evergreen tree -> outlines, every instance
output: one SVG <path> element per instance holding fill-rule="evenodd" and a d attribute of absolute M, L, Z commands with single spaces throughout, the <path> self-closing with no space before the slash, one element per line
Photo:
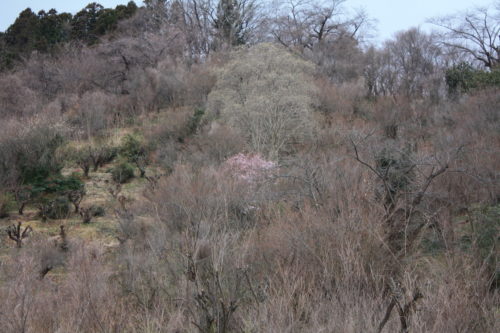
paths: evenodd
<path fill-rule="evenodd" d="M 97 41 L 96 28 L 98 19 L 104 7 L 99 4 L 94 2 L 87 5 L 84 9 L 79 12 L 73 17 L 72 26 L 71 38 L 76 40 L 80 40 L 85 42 L 89 44 L 93 44 Z"/>
<path fill-rule="evenodd" d="M 29 8 L 28 8 L 21 12 L 19 16 L 14 23 L 7 30 L 5 34 L 5 40 L 6 46 L 16 53 L 28 53 L 35 48 L 37 32 L 39 23 L 37 15 Z"/>
<path fill-rule="evenodd" d="M 232 46 L 240 45 L 245 43 L 245 37 L 243 31 L 243 23 L 240 11 L 240 7 L 237 0 L 220 0 L 217 7 L 217 15 L 213 25 L 217 31 L 217 35 L 222 42 Z"/>

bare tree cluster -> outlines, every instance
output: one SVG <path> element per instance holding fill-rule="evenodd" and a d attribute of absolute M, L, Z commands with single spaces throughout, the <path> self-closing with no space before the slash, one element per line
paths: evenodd
<path fill-rule="evenodd" d="M 480 64 L 489 69 L 493 69 L 498 67 L 500 63 L 500 5 L 497 3 L 495 7 L 491 6 L 472 9 L 466 12 L 439 18 L 432 19 L 430 22 L 441 28 L 443 30 L 442 34 L 443 44 L 459 52 L 464 54 L 471 60 Z"/>

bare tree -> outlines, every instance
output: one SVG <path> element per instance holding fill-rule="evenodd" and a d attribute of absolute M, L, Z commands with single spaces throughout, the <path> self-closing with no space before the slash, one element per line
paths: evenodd
<path fill-rule="evenodd" d="M 420 97 L 433 94 L 436 89 L 434 81 L 438 84 L 440 80 L 433 80 L 437 77 L 439 79 L 439 75 L 441 50 L 436 43 L 433 35 L 426 34 L 417 28 L 412 28 L 408 30 L 397 33 L 395 39 L 387 41 L 382 49 L 378 50 L 370 48 L 366 54 L 366 62 L 364 71 L 365 81 L 367 85 L 369 95 L 393 95 L 401 94 L 408 97 Z"/>
<path fill-rule="evenodd" d="M 69 201 L 73 204 L 75 208 L 74 212 L 77 213 L 78 213 L 80 208 L 80 204 L 86 194 L 85 188 L 83 187 L 81 188 L 76 190 L 72 190 L 68 192 L 68 197 Z"/>
<path fill-rule="evenodd" d="M 492 69 L 500 65 L 500 4 L 497 3 L 496 8 L 479 8 L 463 13 L 450 16 L 432 19 L 430 22 L 446 30 L 442 34 L 444 44 L 464 53 L 487 68 Z"/>
<path fill-rule="evenodd" d="M 271 33 L 278 42 L 288 47 L 299 47 L 305 49 L 312 49 L 316 44 L 320 44 L 329 39 L 333 39 L 349 37 L 353 38 L 357 36 L 361 28 L 368 22 L 365 12 L 359 12 L 351 17 L 345 14 L 342 6 L 346 0 L 331 0 L 325 3 L 319 3 L 314 1 L 300 0 L 290 0 L 281 2 L 277 6 L 277 10 L 279 14 L 271 20 L 272 24 Z"/>
<path fill-rule="evenodd" d="M 7 234 L 11 240 L 15 241 L 16 243 L 17 248 L 21 248 L 23 239 L 27 238 L 32 230 L 31 226 L 26 227 L 23 231 L 21 227 L 22 222 L 18 222 L 17 226 L 13 225 L 7 228 Z"/>

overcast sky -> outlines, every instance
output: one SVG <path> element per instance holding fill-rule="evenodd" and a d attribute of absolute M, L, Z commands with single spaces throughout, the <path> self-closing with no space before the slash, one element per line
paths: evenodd
<path fill-rule="evenodd" d="M 355 8 L 364 7 L 370 17 L 377 20 L 376 26 L 378 31 L 376 40 L 380 41 L 391 37 L 397 31 L 421 25 L 425 28 L 424 22 L 427 18 L 454 13 L 475 6 L 483 6 L 493 3 L 494 0 L 347 0 L 346 6 Z M 105 7 L 114 7 L 119 4 L 125 4 L 130 0 L 11 0 L 0 0 L 0 31 L 5 31 L 23 9 L 29 7 L 36 13 L 42 9 L 47 10 L 54 8 L 59 12 L 69 12 L 74 13 L 87 5 L 85 4 L 95 1 L 101 4 Z M 135 0 L 136 4 L 141 5 L 143 0 Z"/>

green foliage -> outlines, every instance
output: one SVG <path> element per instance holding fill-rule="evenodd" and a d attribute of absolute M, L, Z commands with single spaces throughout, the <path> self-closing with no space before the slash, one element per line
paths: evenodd
<path fill-rule="evenodd" d="M 55 219 L 65 218 L 69 215 L 70 207 L 70 202 L 68 195 L 76 191 L 84 191 L 84 185 L 80 178 L 74 175 L 67 177 L 60 175 L 55 175 L 34 183 L 30 188 L 32 200 L 39 206 L 40 215 L 44 220 L 48 218 Z"/>
<path fill-rule="evenodd" d="M 68 13 L 58 14 L 56 10 L 52 9 L 47 12 L 42 10 L 37 15 L 29 8 L 22 11 L 14 23 L 9 27 L 5 33 L 0 35 L 0 60 L 0 69 L 10 68 L 24 56 L 29 56 L 32 51 L 47 52 L 52 52 L 62 43 L 78 40 L 90 44 L 96 43 L 99 37 L 116 28 L 119 21 L 130 17 L 137 11 L 137 5 L 132 1 L 125 6 L 121 4 L 114 9 L 106 9 L 98 3 L 91 3 L 74 16 Z"/>
<path fill-rule="evenodd" d="M 74 16 L 72 20 L 71 39 L 80 40 L 85 42 L 88 44 L 93 44 L 97 42 L 99 37 L 116 28 L 118 21 L 132 16 L 137 9 L 137 7 L 134 2 L 129 2 L 127 6 L 120 5 L 114 9 L 106 9 L 101 5 L 95 2 L 89 4 Z"/>
<path fill-rule="evenodd" d="M 129 162 L 134 163 L 145 156 L 146 152 L 145 148 L 141 141 L 138 137 L 131 134 L 127 134 L 123 139 L 120 148 L 120 154 L 126 158 Z"/>
<path fill-rule="evenodd" d="M 30 51 L 34 49 L 35 47 L 37 37 L 38 19 L 37 15 L 29 8 L 27 8 L 19 14 L 19 16 L 14 23 L 7 30 L 4 37 L 6 46 L 10 47 L 13 52 L 18 52 L 23 50 Z"/>
<path fill-rule="evenodd" d="M 415 165 L 411 158 L 411 153 L 409 148 L 401 150 L 383 148 L 375 157 L 376 167 L 377 172 L 383 177 L 386 188 L 384 188 L 385 205 L 393 204 L 396 197 L 399 193 L 407 191 L 414 180 L 415 174 L 414 169 Z"/>
<path fill-rule="evenodd" d="M 205 113 L 205 110 L 200 108 L 196 108 L 192 116 L 190 118 L 188 122 L 187 129 L 187 136 L 189 136 L 196 133 L 201 123 L 203 117 Z"/>
<path fill-rule="evenodd" d="M 15 153 L 17 156 L 18 167 L 20 171 L 20 180 L 22 184 L 33 184 L 41 182 L 52 174 L 58 174 L 62 167 L 62 165 L 56 155 L 57 149 L 63 144 L 64 140 L 62 136 L 58 134 L 53 135 L 49 140 L 45 141 L 45 138 L 37 142 L 37 134 L 42 136 L 46 133 L 36 133 L 31 137 L 24 138 L 23 142 L 19 145 L 19 149 Z"/>
<path fill-rule="evenodd" d="M 52 176 L 32 184 L 31 191 L 32 191 L 32 195 L 36 197 L 53 194 L 64 194 L 70 191 L 76 191 L 82 189 L 84 186 L 83 182 L 77 177 L 74 175 L 66 177 L 59 175 L 55 175 L 57 176 Z"/>
<path fill-rule="evenodd" d="M 68 26 L 72 17 L 71 14 L 65 13 L 58 14 L 56 10 L 53 9 L 47 12 L 41 10 L 37 15 L 28 8 L 23 11 L 12 25 L 8 28 L 3 37 L 5 47 L 0 52 L 0 57 L 2 61 L 0 69 L 10 67 L 24 56 L 29 56 L 32 51 L 47 52 L 53 51 L 57 44 L 63 42 L 68 41 L 69 33 Z"/>
<path fill-rule="evenodd" d="M 240 11 L 238 0 L 219 0 L 217 8 L 217 15 L 214 22 L 214 27 L 219 33 L 222 40 L 233 46 L 245 44 L 245 38 L 244 34 L 243 23 Z"/>
<path fill-rule="evenodd" d="M 445 78 L 449 94 L 453 96 L 462 93 L 466 93 L 476 89 L 483 89 L 487 87 L 500 87 L 500 69 L 494 69 L 491 71 L 477 70 L 468 63 L 463 62 L 448 69 L 445 74 Z"/>
<path fill-rule="evenodd" d="M 119 164 L 111 170 L 113 180 L 118 183 L 124 183 L 128 181 L 134 177 L 134 168 L 131 164 L 124 162 Z"/>
<path fill-rule="evenodd" d="M 123 138 L 121 147 L 120 148 L 120 153 L 128 162 L 136 165 L 140 171 L 141 178 L 145 176 L 145 167 L 148 161 L 147 158 L 147 151 L 146 147 L 140 139 L 136 136 L 129 134 Z"/>

